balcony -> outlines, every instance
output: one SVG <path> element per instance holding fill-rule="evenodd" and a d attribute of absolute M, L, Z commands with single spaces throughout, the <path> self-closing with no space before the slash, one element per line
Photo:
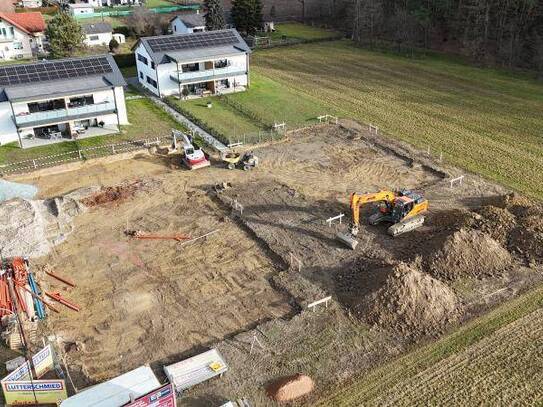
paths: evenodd
<path fill-rule="evenodd" d="M 113 113 L 116 111 L 114 102 L 107 101 L 101 103 L 61 109 L 22 114 L 15 116 L 15 121 L 18 127 L 31 127 L 44 124 L 59 122 L 94 116 L 101 114 L 106 114 Z"/>
<path fill-rule="evenodd" d="M 242 75 L 246 74 L 246 70 L 236 66 L 226 66 L 228 67 L 196 71 L 184 72 L 177 71 L 169 76 L 170 78 L 177 83 L 184 84 L 198 82 L 206 82 L 204 81 L 223 79 L 231 76 Z"/>

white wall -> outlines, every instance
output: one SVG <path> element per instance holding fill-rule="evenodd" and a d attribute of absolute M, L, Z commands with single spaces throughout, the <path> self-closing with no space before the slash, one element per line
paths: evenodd
<path fill-rule="evenodd" d="M 0 60 L 11 60 L 21 58 L 32 58 L 32 49 L 37 47 L 38 43 L 31 44 L 31 37 L 27 34 L 16 27 L 1 19 L 0 24 L 0 39 L 5 39 L 7 42 L 0 42 Z M 11 28 L 13 28 L 13 37 L 11 34 Z M 5 30 L 6 36 L 2 35 Z"/>
<path fill-rule="evenodd" d="M 138 80 L 141 85 L 153 93 L 159 96 L 158 89 L 154 87 L 147 83 L 146 78 L 148 76 L 157 81 L 157 74 L 155 70 L 151 66 L 151 59 L 144 46 L 140 43 L 136 49 L 135 55 L 137 71 L 138 71 Z M 147 65 L 137 59 L 139 54 L 147 58 Z"/>
<path fill-rule="evenodd" d="M 205 31 L 207 27 L 203 26 L 191 27 L 187 27 L 182 20 L 178 17 L 176 17 L 170 24 L 170 28 L 173 34 L 180 34 L 191 33 L 201 31 Z"/>
<path fill-rule="evenodd" d="M 4 145 L 4 144 L 19 140 L 16 127 L 13 118 L 10 103 L 8 102 L 2 102 L 0 105 L 0 145 Z"/>
<path fill-rule="evenodd" d="M 42 6 L 42 1 L 40 0 L 22 0 L 22 3 L 23 7 L 28 8 L 38 8 Z"/>
<path fill-rule="evenodd" d="M 125 100 L 124 91 L 123 87 L 116 87 L 114 91 L 116 97 L 117 109 L 119 117 L 119 121 L 121 125 L 125 125 L 129 124 L 128 119 Z"/>
<path fill-rule="evenodd" d="M 85 37 L 84 41 L 85 45 L 90 46 L 108 46 L 113 37 L 111 32 L 107 33 L 91 34 L 86 34 Z"/>
<path fill-rule="evenodd" d="M 82 8 L 76 8 L 70 7 L 70 13 L 75 16 L 76 15 L 86 14 L 90 14 L 94 13 L 94 10 L 92 6 L 88 7 Z"/>

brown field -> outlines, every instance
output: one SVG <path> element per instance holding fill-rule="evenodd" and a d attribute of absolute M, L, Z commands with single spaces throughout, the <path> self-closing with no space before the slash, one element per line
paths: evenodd
<path fill-rule="evenodd" d="M 437 163 L 405 145 L 368 134 L 363 126 L 345 121 L 342 126 L 322 125 L 290 133 L 286 141 L 254 148 L 263 164 L 252 172 L 231 171 L 215 160 L 212 167 L 192 172 L 178 168 L 178 159 L 142 154 L 129 161 L 86 163 L 74 172 L 18 177 L 39 186 L 42 197 L 61 195 L 83 185 L 120 186 L 141 179 L 144 186 L 123 200 L 94 206 L 75 219 L 75 231 L 48 256 L 32 260 L 37 268 L 46 263 L 79 284 L 65 294 L 84 308 L 79 314 L 67 310 L 48 319 L 45 331 L 56 336 L 79 386 L 99 381 L 148 362 L 161 374 L 161 365 L 190 356 L 212 346 L 219 349 L 231 367 L 225 377 L 193 388 L 180 399 L 180 405 L 195 406 L 219 405 L 229 399 L 246 396 L 256 405 L 274 405 L 265 395 L 265 384 L 281 376 L 303 371 L 315 380 L 318 390 L 305 402 L 310 405 L 334 387 L 393 359 L 419 342 L 433 339 L 541 281 L 541 265 L 526 252 L 519 252 L 515 232 L 541 218 L 537 208 L 499 198 L 506 190 L 469 173 L 463 184 L 451 189 L 447 178 L 461 174 L 458 169 Z M 336 231 L 344 229 L 349 217 L 348 194 L 406 187 L 420 191 L 430 200 L 431 211 L 424 227 L 395 239 L 386 234 L 386 226 L 362 225 L 358 248 L 353 251 L 342 246 L 335 238 Z M 164 233 L 181 232 L 196 236 L 218 229 L 218 233 L 188 246 L 172 241 L 139 241 L 125 236 L 125 229 Z M 492 216 L 478 214 L 487 204 L 500 213 L 511 210 L 515 225 L 499 229 L 506 239 L 493 234 Z M 498 267 L 491 260 L 476 257 L 488 244 L 501 246 L 508 263 Z M 330 306 L 308 311 L 307 304 L 331 294 Z M 347 215 L 344 224 L 329 227 L 324 220 L 341 212 Z M 217 195 L 213 185 L 230 181 L 232 187 Z M 457 265 L 450 258 L 457 250 L 468 253 Z M 249 354 L 253 334 L 264 344 Z M 485 236 L 472 247 L 462 236 Z M 397 273 L 399 264 L 408 264 L 415 272 Z M 230 207 L 234 200 L 244 207 L 242 216 Z M 444 274 L 439 267 L 448 263 L 457 273 Z M 440 292 L 446 293 L 452 300 L 441 303 Z M 452 368 L 450 383 L 452 392 L 456 379 Z M 387 298 L 400 298 L 396 305 L 386 303 Z M 410 304 L 404 310 L 396 307 L 403 302 Z"/>

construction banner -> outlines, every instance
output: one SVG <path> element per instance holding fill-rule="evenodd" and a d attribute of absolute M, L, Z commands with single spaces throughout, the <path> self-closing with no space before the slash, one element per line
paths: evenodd
<path fill-rule="evenodd" d="M 8 405 L 49 404 L 56 404 L 68 398 L 64 380 L 35 380 L 33 381 L 2 381 L 2 388 L 7 406 Z"/>
<path fill-rule="evenodd" d="M 36 372 L 37 378 L 42 376 L 54 367 L 53 352 L 51 345 L 49 344 L 33 356 L 32 359 Z M 29 362 L 27 361 L 9 374 L 2 381 L 9 381 L 30 380 L 30 369 Z"/>
<path fill-rule="evenodd" d="M 176 399 L 174 389 L 172 384 L 168 384 L 145 395 L 135 400 L 135 401 L 125 405 L 125 407 L 176 407 Z"/>

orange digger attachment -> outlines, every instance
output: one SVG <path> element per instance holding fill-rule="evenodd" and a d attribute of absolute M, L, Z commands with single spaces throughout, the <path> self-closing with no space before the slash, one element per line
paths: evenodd
<path fill-rule="evenodd" d="M 141 231 L 125 231 L 126 235 L 130 236 L 137 239 L 144 240 L 174 240 L 179 241 L 190 240 L 192 236 L 180 233 L 169 235 L 162 235 L 149 233 Z"/>

